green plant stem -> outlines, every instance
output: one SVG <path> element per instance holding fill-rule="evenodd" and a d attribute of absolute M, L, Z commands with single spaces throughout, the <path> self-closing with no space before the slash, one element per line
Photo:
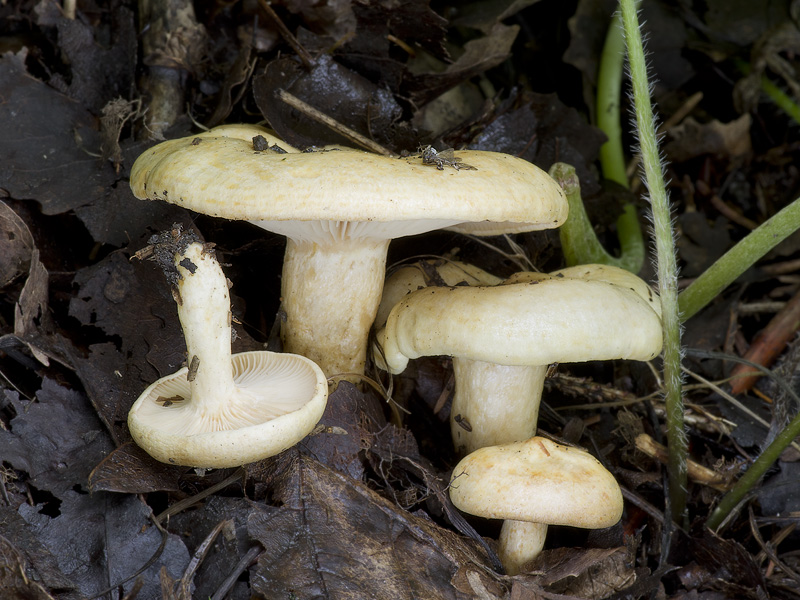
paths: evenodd
<path fill-rule="evenodd" d="M 679 295 L 679 304 L 682 320 L 687 320 L 708 304 L 726 287 L 734 281 L 764 255 L 787 237 L 800 228 L 800 198 L 798 198 L 767 220 L 741 240 L 705 271 Z"/>
<path fill-rule="evenodd" d="M 621 13 L 616 12 L 609 25 L 599 64 L 596 103 L 597 125 L 605 133 L 607 140 L 600 148 L 599 157 L 603 175 L 607 179 L 614 181 L 627 188 L 629 187 L 622 141 L 622 129 L 620 119 L 620 100 L 623 76 L 623 67 L 625 52 L 625 41 L 621 21 Z"/>
<path fill-rule="evenodd" d="M 622 129 L 620 121 L 620 100 L 622 84 L 625 43 L 619 13 L 615 13 L 609 26 L 601 57 L 598 73 L 598 85 L 596 101 L 597 125 L 606 134 L 607 140 L 601 147 L 599 158 L 604 177 L 625 187 L 629 187 L 622 141 Z M 588 244 L 596 248 L 589 254 L 600 258 L 591 262 L 600 262 L 614 265 L 638 274 L 643 265 L 645 256 L 645 244 L 636 209 L 632 202 L 623 206 L 623 212 L 616 221 L 620 250 L 620 258 L 614 258 L 602 248 L 593 231 L 587 218 L 585 224 L 581 222 L 581 231 L 593 240 Z M 589 259 L 578 255 L 570 265 L 590 262 Z M 584 219 L 586 214 L 580 202 L 580 210 Z M 573 240 L 577 240 L 577 236 L 570 236 Z"/>
<path fill-rule="evenodd" d="M 600 243 L 596 236 L 583 204 L 581 196 L 580 182 L 574 167 L 565 163 L 554 163 L 548 173 L 562 188 L 567 198 L 569 206 L 569 219 L 558 229 L 566 264 L 570 266 L 585 264 L 607 264 L 625 268 L 635 273 L 642 265 L 630 264 L 624 255 L 618 258 L 611 256 Z"/>
<path fill-rule="evenodd" d="M 584 207 L 581 196 L 580 183 L 574 167 L 565 163 L 556 163 L 550 168 L 549 175 L 557 181 L 564 191 L 569 204 L 569 219 L 558 229 L 565 260 L 568 266 L 583 264 L 604 264 L 616 266 L 637 274 L 642 266 L 645 254 L 644 243 L 639 226 L 635 208 L 630 204 L 625 207 L 625 213 L 617 222 L 622 252 L 619 258 L 609 254 L 598 240 Z M 631 219 L 635 226 L 635 231 L 631 231 L 630 226 Z"/>
<path fill-rule="evenodd" d="M 777 460 L 783 451 L 800 433 L 800 412 L 775 438 L 752 464 L 727 494 L 723 498 L 707 520 L 705 525 L 714 531 L 720 526 L 729 514 L 758 482 L 771 465 Z"/>
<path fill-rule="evenodd" d="M 684 410 L 682 398 L 680 322 L 678 314 L 677 268 L 669 201 L 667 196 L 657 143 L 655 123 L 649 96 L 649 83 L 635 0 L 620 0 L 620 5 L 632 82 L 636 121 L 643 167 L 651 202 L 657 259 L 658 284 L 662 307 L 662 320 L 664 332 L 663 367 L 668 445 L 669 449 L 668 467 L 669 495 L 672 521 L 685 523 L 687 484 L 686 458 L 688 449 L 684 426 Z"/>
<path fill-rule="evenodd" d="M 763 92 L 780 108 L 791 118 L 797 123 L 800 123 L 800 106 L 787 94 L 767 77 L 763 74 L 760 79 L 760 85 Z M 751 65 L 745 61 L 738 59 L 734 59 L 734 63 L 738 69 L 746 75 L 751 72 Z"/>

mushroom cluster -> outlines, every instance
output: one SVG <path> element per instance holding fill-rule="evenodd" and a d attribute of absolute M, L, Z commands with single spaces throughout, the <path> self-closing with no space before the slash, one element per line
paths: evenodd
<path fill-rule="evenodd" d="M 306 355 L 319 364 L 328 376 L 341 373 L 363 374 L 369 330 L 375 318 L 384 279 L 387 248 L 392 238 L 417 234 L 449 226 L 483 235 L 557 227 L 567 219 L 568 204 L 559 185 L 547 174 L 525 160 L 497 152 L 459 151 L 456 158 L 473 168 L 434 168 L 419 156 L 393 158 L 342 148 L 300 153 L 256 125 L 220 126 L 195 136 L 166 141 L 147 150 L 133 164 L 130 182 L 135 197 L 171 202 L 201 213 L 229 219 L 246 220 L 288 238 L 280 292 L 286 317 L 282 330 L 285 351 Z"/>
<path fill-rule="evenodd" d="M 548 523 L 595 528 L 609 527 L 620 518 L 623 498 L 613 477 L 594 457 L 580 450 L 557 445 L 535 435 L 544 381 L 549 364 L 604 359 L 652 360 L 661 350 L 660 301 L 644 281 L 621 268 L 602 265 L 582 265 L 551 273 L 518 273 L 499 285 L 424 287 L 408 292 L 391 310 L 376 338 L 375 361 L 393 374 L 403 371 L 410 359 L 432 355 L 447 355 L 453 358 L 455 390 L 451 414 L 451 432 L 457 452 L 468 455 L 454 469 L 450 495 L 455 505 L 466 512 L 480 516 L 505 519 L 501 533 L 499 552 L 504 568 L 514 575 L 543 548 Z M 583 492 L 597 494 L 604 504 L 602 512 L 586 510 Z M 405 286 L 393 281 L 387 298 L 395 298 Z M 558 488 L 557 504 L 541 499 Z M 507 471 L 516 475 L 510 479 L 500 475 Z M 485 485 L 487 471 L 493 473 Z"/>
<path fill-rule="evenodd" d="M 621 269 L 596 265 L 569 268 L 551 274 L 523 273 L 504 281 L 464 263 L 423 264 L 400 271 L 384 286 L 386 253 L 390 239 L 445 228 L 481 236 L 557 227 L 566 220 L 568 205 L 561 189 L 547 174 L 526 161 L 499 153 L 463 151 L 447 162 L 431 161 L 430 156 L 386 157 L 340 147 L 301 153 L 256 125 L 228 125 L 193 136 L 164 142 L 144 152 L 133 165 L 130 182 L 135 197 L 170 202 L 210 216 L 247 221 L 288 238 L 280 288 L 285 319 L 280 332 L 287 354 L 252 352 L 232 356 L 228 283 L 208 246 L 173 232 L 155 244 L 174 272 L 175 293 L 188 351 L 189 366 L 149 386 L 130 411 L 129 426 L 135 441 L 160 461 L 202 467 L 234 466 L 275 454 L 302 439 L 321 417 L 327 397 L 326 374 L 363 374 L 370 326 L 378 328 L 375 363 L 394 374 L 404 370 L 409 360 L 426 355 L 452 355 L 456 385 L 450 426 L 457 451 L 467 455 L 454 470 L 450 490 L 456 507 L 479 516 L 505 519 L 500 541 L 501 561 L 511 574 L 541 551 L 548 523 L 605 528 L 620 519 L 623 499 L 614 478 L 588 453 L 535 436 L 544 378 L 551 363 L 611 359 L 651 360 L 661 349 L 660 303 L 643 281 Z M 432 272 L 441 287 L 429 286 Z M 261 370 L 269 371 L 270 380 L 261 380 Z"/>

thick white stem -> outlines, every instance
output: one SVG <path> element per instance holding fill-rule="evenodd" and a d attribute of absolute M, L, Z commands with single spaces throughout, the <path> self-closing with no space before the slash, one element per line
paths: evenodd
<path fill-rule="evenodd" d="M 204 252 L 202 244 L 196 242 L 187 246 L 183 253 L 176 254 L 175 262 L 180 278 L 178 284 L 178 313 L 186 341 L 192 403 L 201 413 L 212 413 L 220 411 L 228 401 L 234 389 L 231 358 L 231 325 L 230 301 L 227 280 L 219 264 L 213 254 Z"/>
<path fill-rule="evenodd" d="M 505 444 L 527 440 L 535 435 L 544 380 L 547 370 L 547 366 L 504 366 L 486 362 L 454 357 L 455 394 L 451 411 L 451 429 L 454 445 L 458 454 L 468 454 L 482 447 Z"/>
<path fill-rule="evenodd" d="M 314 360 L 328 376 L 343 373 L 364 374 L 368 334 L 375 317 L 380 300 L 385 273 L 385 262 L 389 241 L 372 239 L 346 240 L 324 246 L 313 242 L 288 239 L 282 278 L 282 300 L 286 318 L 282 332 L 285 351 L 300 354 Z"/>
<path fill-rule="evenodd" d="M 542 551 L 545 541 L 548 528 L 547 524 L 510 520 L 505 520 L 503 524 L 498 542 L 499 544 L 498 553 L 502 563 L 508 575 L 515 575 L 519 573 L 524 565 L 538 556 Z"/>

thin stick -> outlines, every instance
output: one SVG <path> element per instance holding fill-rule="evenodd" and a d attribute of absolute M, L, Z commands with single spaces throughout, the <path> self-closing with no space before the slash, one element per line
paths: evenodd
<path fill-rule="evenodd" d="M 318 110 L 285 90 L 279 89 L 277 92 L 278 97 L 285 103 L 313 119 L 325 125 L 334 131 L 347 138 L 370 151 L 387 156 L 393 155 L 393 153 L 384 147 Z"/>
<path fill-rule="evenodd" d="M 259 4 L 269 17 L 275 24 L 284 40 L 289 44 L 301 60 L 306 68 L 311 68 L 314 64 L 314 59 L 306 49 L 298 42 L 296 38 L 289 30 L 272 8 L 269 2 L 265 0 L 259 0 Z"/>

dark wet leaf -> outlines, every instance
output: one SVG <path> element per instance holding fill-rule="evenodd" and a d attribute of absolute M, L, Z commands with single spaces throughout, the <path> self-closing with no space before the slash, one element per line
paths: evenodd
<path fill-rule="evenodd" d="M 751 118 L 749 114 L 745 114 L 734 120 L 724 124 L 714 119 L 707 123 L 700 123 L 690 117 L 686 119 L 679 125 L 670 129 L 669 134 L 669 140 L 663 145 L 663 151 L 671 161 L 685 161 L 705 154 L 709 154 L 726 157 L 733 160 L 740 159 L 751 154 L 752 150 L 750 134 Z"/>
<path fill-rule="evenodd" d="M 531 569 L 531 574 L 538 575 L 536 582 L 554 592 L 584 598 L 604 598 L 633 584 L 637 577 L 633 569 L 634 559 L 625 547 L 607 549 L 589 548 L 560 548 L 544 551 L 536 560 Z"/>
<path fill-rule="evenodd" d="M 305 0 L 280 0 L 272 4 L 284 6 L 290 13 L 301 15 L 305 26 L 318 33 L 323 33 L 335 40 L 340 40 L 353 33 L 355 26 L 355 19 L 353 11 L 352 0 L 319 0 L 312 3 Z"/>
<path fill-rule="evenodd" d="M 379 84 L 386 85 L 396 94 L 404 77 L 408 76 L 406 64 L 411 56 L 399 45 L 404 44 L 413 50 L 418 45 L 438 59 L 446 60 L 449 56 L 445 47 L 447 20 L 429 8 L 429 0 L 417 0 L 409 2 L 398 2 L 391 0 L 371 2 L 361 0 L 353 3 L 353 10 L 356 20 L 356 34 L 337 54 L 346 65 Z M 398 42 L 393 42 L 389 36 L 393 36 Z"/>
<path fill-rule="evenodd" d="M 118 97 L 130 98 L 133 86 L 137 55 L 136 29 L 133 12 L 119 3 L 114 3 L 105 14 L 106 21 L 103 27 L 97 27 L 78 19 L 70 19 L 65 17 L 58 6 L 42 1 L 35 12 L 38 25 L 55 27 L 58 34 L 57 44 L 69 69 L 69 79 L 63 79 L 59 74 L 51 77 L 50 85 L 64 90 L 72 98 L 96 114 L 111 100 Z M 106 36 L 104 40 L 95 39 L 97 35 Z"/>
<path fill-rule="evenodd" d="M 58 552 L 53 553 L 39 541 L 34 530 L 30 528 L 18 511 L 15 502 L 12 507 L 0 503 L 0 519 L 3 524 L 2 533 L 8 542 L 13 541 L 14 549 L 20 553 L 25 562 L 25 574 L 29 579 L 40 583 L 48 589 L 59 591 L 59 600 L 81 600 L 72 581 L 63 574 L 59 566 Z M 7 558 L 15 559 L 6 554 Z"/>
<path fill-rule="evenodd" d="M 763 487 L 759 490 L 758 499 L 761 506 L 761 511 L 764 516 L 777 516 L 794 513 L 800 510 L 800 462 L 788 462 L 778 461 L 780 470 L 765 481 Z"/>
<path fill-rule="evenodd" d="M 83 394 L 58 385 L 52 379 L 44 379 L 35 401 L 24 401 L 11 393 L 10 404 L 16 415 L 10 422 L 9 430 L 0 429 L 0 457 L 13 467 L 28 474 L 30 482 L 39 489 L 46 490 L 58 495 L 77 486 L 85 486 L 88 473 L 112 447 L 106 432 Z"/>
<path fill-rule="evenodd" d="M 507 58 L 519 30 L 519 26 L 507 26 L 497 22 L 485 36 L 470 41 L 465 44 L 463 54 L 454 62 L 446 67 L 444 71 L 439 73 L 428 72 L 412 75 L 405 82 L 402 93 L 418 106 L 423 105 L 460 83 L 489 69 L 498 65 Z"/>
<path fill-rule="evenodd" d="M 290 144 L 303 148 L 316 145 L 339 144 L 353 147 L 353 142 L 284 103 L 277 95 L 278 90 L 285 90 L 345 126 L 381 143 L 389 142 L 387 135 L 391 130 L 391 125 L 400 117 L 401 108 L 386 89 L 377 86 L 365 78 L 339 64 L 327 55 L 321 55 L 311 69 L 307 71 L 295 60 L 284 58 L 275 60 L 267 65 L 263 72 L 254 78 L 253 86 L 257 105 L 277 133 Z"/>
<path fill-rule="evenodd" d="M 269 598 L 286 597 L 292 594 L 300 598 L 367 598 L 396 600 L 403 598 L 474 598 L 456 589 L 450 583 L 460 566 L 484 573 L 484 558 L 468 543 L 453 533 L 440 528 L 428 519 L 402 511 L 364 485 L 327 468 L 310 458 L 301 455 L 277 481 L 274 497 L 283 504 L 279 508 L 263 507 L 253 512 L 248 523 L 250 534 L 261 542 L 265 550 L 256 568 L 251 571 L 251 583 L 255 592 Z"/>
<path fill-rule="evenodd" d="M 16 55 L 8 53 L 0 57 L 0 89 L 4 90 L 4 110 L 0 111 L 0 129 L 3 133 L 4 160 L 0 162 L 0 189 L 14 199 L 34 199 L 42 205 L 42 211 L 49 215 L 75 210 L 98 242 L 120 245 L 139 237 L 148 226 L 161 220 L 168 221 L 178 212 L 175 208 L 160 202 L 141 202 L 133 200 L 126 182 L 120 180 L 110 162 L 104 162 L 90 153 L 100 153 L 101 141 L 96 120 L 84 107 L 28 74 L 25 65 L 25 50 Z M 135 158 L 146 148 L 146 144 L 122 142 L 123 165 L 129 168 Z"/>
<path fill-rule="evenodd" d="M 25 475 L 29 489 L 35 489 L 35 505 L 28 504 L 22 495 L 14 496 L 18 512 L 23 521 L 16 525 L 25 533 L 14 538 L 28 540 L 25 550 L 39 548 L 32 556 L 42 556 L 42 547 L 57 560 L 59 573 L 85 595 L 90 595 L 121 579 L 146 562 L 160 544 L 160 535 L 154 528 L 146 529 L 148 510 L 135 496 L 115 496 L 103 493 L 89 495 L 86 490 L 89 471 L 112 448 L 108 436 L 84 395 L 45 379 L 34 401 L 24 401 L 12 393 L 5 394 L 16 416 L 11 419 L 9 430 L 0 430 L 0 455 L 7 464 Z M 186 551 L 177 540 L 171 540 L 158 564 L 171 564 L 173 569 L 185 563 Z M 152 567 L 148 587 L 155 590 L 153 576 L 158 570 Z M 45 562 L 45 569 L 53 564 Z"/>
<path fill-rule="evenodd" d="M 380 407 L 376 405 L 374 396 L 362 392 L 350 382 L 341 382 L 329 397 L 325 412 L 314 432 L 301 443 L 302 449 L 322 463 L 357 480 L 361 479 L 364 473 L 363 458 L 360 453 L 369 447 L 373 436 L 385 423 Z"/>
<path fill-rule="evenodd" d="M 37 360 L 44 365 L 49 365 L 50 358 L 62 359 L 59 351 L 60 339 L 54 333 L 54 326 L 49 309 L 48 297 L 49 293 L 48 282 L 48 273 L 44 266 L 39 259 L 39 250 L 34 248 L 31 254 L 30 268 L 28 276 L 15 306 L 14 317 L 14 336 L 26 345 Z"/>
<path fill-rule="evenodd" d="M 183 512 L 170 518 L 169 529 L 181 537 L 188 548 L 193 552 L 200 546 L 206 536 L 219 522 L 228 520 L 232 522 L 225 526 L 201 564 L 194 578 L 195 589 L 193 598 L 210 598 L 218 588 L 224 578 L 232 572 L 239 561 L 254 546 L 259 546 L 249 536 L 247 530 L 247 521 L 254 508 L 255 503 L 245 498 L 236 498 L 213 496 L 202 506 L 192 510 Z M 245 581 L 239 581 L 229 597 L 232 600 L 245 600 L 250 598 L 249 587 Z"/>
<path fill-rule="evenodd" d="M 20 505 L 19 512 L 32 534 L 58 559 L 61 572 L 86 596 L 92 596 L 134 574 L 158 552 L 162 541 L 162 534 L 149 522 L 150 509 L 134 495 L 118 495 L 102 492 L 90 495 L 84 492 L 68 491 L 60 497 L 59 514 L 54 516 L 43 513 L 40 506 Z M 160 598 L 159 570 L 165 565 L 173 576 L 179 577 L 188 562 L 188 553 L 182 542 L 174 535 L 169 535 L 165 546 L 154 563 L 142 575 L 144 582 L 140 598 Z M 127 591 L 133 588 L 134 582 L 130 581 L 120 587 Z"/>
<path fill-rule="evenodd" d="M 23 599 L 28 600 L 53 600 L 52 596 L 38 583 L 31 579 L 31 573 L 28 569 L 24 555 L 7 539 L 0 535 L 0 587 L 3 591 L 4 596 L 9 600 Z"/>
<path fill-rule="evenodd" d="M 76 274 L 77 293 L 70 303 L 70 314 L 85 325 L 100 328 L 114 342 L 98 343 L 91 345 L 87 356 L 76 354 L 70 357 L 100 416 L 120 442 L 128 438 L 122 428 L 131 405 L 145 387 L 157 379 L 177 370 L 184 360 L 185 348 L 174 302 L 164 277 L 153 264 L 129 260 L 126 254 L 114 252 L 96 265 L 83 269 Z"/>
<path fill-rule="evenodd" d="M 0 290 L 24 273 L 28 273 L 34 242 L 30 230 L 26 224 L 7 203 L 0 202 Z"/>
<path fill-rule="evenodd" d="M 452 24 L 456 26 L 475 28 L 487 33 L 495 24 L 512 16 L 521 10 L 538 2 L 540 0 L 478 0 L 471 2 L 461 2 L 457 8 L 458 14 L 452 20 Z"/>
<path fill-rule="evenodd" d="M 686 212 L 678 218 L 682 234 L 677 240 L 678 254 L 687 264 L 682 273 L 685 277 L 696 277 L 701 273 L 726 251 L 730 248 L 732 244 L 729 233 L 728 220 L 721 216 L 711 225 L 702 213 L 692 212 Z"/>
<path fill-rule="evenodd" d="M 11 197 L 19 199 L 37 199 L 46 214 L 61 213 L 86 203 L 88 198 L 102 194 L 103 189 L 115 181 L 113 169 L 97 169 L 97 159 L 89 155 L 76 144 L 72 132 L 76 130 L 91 134 L 94 123 L 90 114 L 80 105 L 28 74 L 24 63 L 26 52 L 22 51 L 16 55 L 8 53 L 0 57 L 0 89 L 4 89 L 4 110 L 0 111 L 0 128 L 4 133 L 4 159 L 0 165 L 0 185 Z"/>
<path fill-rule="evenodd" d="M 712 577 L 721 588 L 741 593 L 748 589 L 747 597 L 757 597 L 756 588 L 766 589 L 766 584 L 761 570 L 750 553 L 737 541 L 720 537 L 704 527 L 702 538 L 694 538 L 692 545 L 692 551 L 697 563 L 709 571 Z"/>
<path fill-rule="evenodd" d="M 180 490 L 179 479 L 186 469 L 158 462 L 133 442 L 127 442 L 110 453 L 93 469 L 88 478 L 89 491 L 108 491 L 122 493 L 136 494 L 157 491 L 176 491 Z"/>

